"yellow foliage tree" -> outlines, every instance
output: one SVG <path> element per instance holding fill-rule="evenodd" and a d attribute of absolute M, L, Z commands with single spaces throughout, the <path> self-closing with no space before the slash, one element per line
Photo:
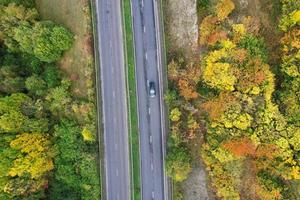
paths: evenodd
<path fill-rule="evenodd" d="M 228 63 L 220 61 L 223 59 L 225 59 L 231 56 L 231 51 L 235 46 L 232 42 L 228 41 L 223 41 L 222 44 L 223 48 L 210 52 L 206 58 L 205 57 L 206 64 L 203 73 L 203 78 L 204 82 L 212 87 L 219 88 L 217 89 L 228 91 L 232 91 L 236 88 L 234 86 L 237 80 L 237 79 L 234 74 L 234 69 L 232 65 Z"/>
<path fill-rule="evenodd" d="M 54 156 L 53 152 L 50 147 L 51 143 L 47 135 L 39 133 L 22 133 L 14 140 L 10 143 L 10 147 L 21 151 L 22 154 L 19 155 L 17 159 L 14 160 L 13 165 L 8 174 L 13 177 L 18 176 L 22 176 L 26 173 L 29 173 L 33 179 L 38 179 L 45 175 L 54 168 L 54 165 L 52 159 Z"/>
<path fill-rule="evenodd" d="M 216 6 L 216 14 L 219 20 L 222 21 L 226 19 L 230 13 L 234 10 L 235 6 L 233 2 L 230 0 L 220 0 Z"/>
<path fill-rule="evenodd" d="M 181 112 L 178 108 L 175 108 L 171 110 L 170 117 L 171 121 L 175 122 L 179 121 L 182 113 Z"/>
<path fill-rule="evenodd" d="M 95 141 L 95 138 L 91 131 L 86 127 L 84 127 L 82 131 L 82 134 L 84 141 L 88 141 L 91 142 Z"/>

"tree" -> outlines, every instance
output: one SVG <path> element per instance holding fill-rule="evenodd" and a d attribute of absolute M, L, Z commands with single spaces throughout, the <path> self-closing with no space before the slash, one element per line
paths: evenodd
<path fill-rule="evenodd" d="M 64 84 L 60 86 L 53 88 L 49 91 L 49 93 L 46 97 L 46 101 L 48 102 L 50 111 L 55 115 L 62 115 L 67 113 L 68 111 L 68 107 L 72 101 L 69 90 L 69 85 L 68 81 L 64 81 Z"/>
<path fill-rule="evenodd" d="M 13 167 L 9 170 L 9 175 L 13 177 L 18 176 L 20 177 L 27 173 L 30 173 L 31 178 L 36 179 L 40 178 L 44 176 L 54 168 L 53 162 L 52 160 L 54 156 L 50 141 L 47 135 L 39 133 L 23 133 L 18 135 L 15 140 L 11 141 L 10 147 L 21 151 L 23 155 L 18 157 L 13 163 Z"/>
<path fill-rule="evenodd" d="M 44 132 L 48 131 L 48 120 L 42 117 L 36 118 L 32 118 L 31 116 L 27 116 L 23 106 L 27 104 L 32 105 L 33 103 L 31 98 L 26 95 L 22 93 L 16 93 L 9 96 L 0 98 L 0 133 L 20 133 L 25 131 L 32 132 Z M 31 115 L 30 113 L 27 114 Z"/>
<path fill-rule="evenodd" d="M 18 68 L 19 67 L 11 66 L 1 66 L 0 69 L 0 92 L 7 93 L 5 94 L 21 92 L 24 88 L 24 78 L 19 76 L 16 72 L 16 71 Z"/>
<path fill-rule="evenodd" d="M 25 84 L 26 88 L 33 94 L 38 96 L 42 96 L 46 91 L 46 82 L 39 76 L 35 74 L 26 79 Z"/>
<path fill-rule="evenodd" d="M 18 5 L 22 5 L 26 7 L 34 7 L 35 3 L 34 0 L 0 0 L 0 5 L 4 5 L 6 6 L 10 4 L 14 3 Z"/>
<path fill-rule="evenodd" d="M 175 108 L 173 109 L 172 109 L 170 113 L 170 117 L 171 121 L 176 122 L 178 122 L 179 121 L 182 114 L 179 109 L 180 108 Z"/>
<path fill-rule="evenodd" d="M 171 149 L 171 152 L 169 152 L 167 157 L 166 166 L 167 174 L 172 177 L 173 180 L 177 182 L 180 182 L 186 179 L 192 168 L 191 167 L 189 155 L 186 149 L 185 149 L 181 147 L 175 147 Z"/>
<path fill-rule="evenodd" d="M 230 13 L 234 10 L 235 6 L 233 2 L 230 0 L 222 0 L 218 1 L 218 2 L 216 6 L 216 10 L 215 12 L 219 20 L 222 21 L 226 19 Z"/>
<path fill-rule="evenodd" d="M 1 39 L 2 37 L 6 45 L 11 51 L 18 52 L 20 51 L 26 53 L 34 55 L 42 61 L 47 62 L 53 62 L 58 60 L 61 56 L 62 52 L 70 48 L 73 42 L 73 37 L 72 33 L 65 28 L 61 26 L 56 25 L 52 22 L 46 21 L 37 22 L 38 14 L 35 9 L 29 9 L 22 6 L 18 6 L 15 4 L 10 4 L 5 7 L 1 6 L 0 9 L 1 13 L 0 18 L 1 25 L 0 26 L 0 30 L 4 32 L 0 36 Z"/>
<path fill-rule="evenodd" d="M 249 34 L 246 34 L 239 42 L 238 46 L 247 50 L 250 55 L 251 56 L 255 57 L 259 57 L 263 62 L 266 62 L 267 60 L 267 50 L 263 39 L 261 38 L 256 37 Z"/>
<path fill-rule="evenodd" d="M 66 29 L 62 27 L 55 25 L 51 22 L 39 22 L 35 24 L 34 30 L 37 36 L 34 40 L 34 44 L 33 42 L 34 47 L 33 51 L 34 55 L 38 57 L 41 60 L 46 62 L 50 62 L 57 61 L 61 56 L 63 51 L 69 49 L 71 46 L 73 42 L 73 35 Z"/>
<path fill-rule="evenodd" d="M 47 88 L 53 88 L 59 85 L 61 80 L 61 76 L 59 71 L 57 67 L 52 65 L 45 65 L 45 69 L 42 75 L 42 76 L 45 81 L 47 85 Z"/>
<path fill-rule="evenodd" d="M 223 42 L 223 48 L 210 52 L 205 58 L 205 65 L 202 76 L 205 83 L 212 87 L 222 90 L 228 91 L 232 91 L 236 88 L 234 86 L 237 80 L 236 76 L 234 75 L 234 71 L 235 69 L 231 64 L 226 62 L 221 61 L 230 57 L 230 52 L 235 46 L 232 42 L 228 41 L 224 41 L 226 42 Z"/>
<path fill-rule="evenodd" d="M 96 197 L 96 195 L 98 199 L 100 193 L 99 189 L 100 189 L 97 175 L 96 164 L 95 165 L 96 160 L 89 154 L 85 152 L 86 147 L 83 140 L 81 133 L 81 129 L 75 121 L 63 119 L 59 124 L 55 126 L 55 131 L 54 136 L 56 149 L 58 150 L 58 154 L 55 158 L 55 166 L 57 166 L 54 172 L 54 179 L 51 183 L 50 188 L 50 194 L 51 198 L 61 200 L 67 199 L 70 200 L 76 200 L 92 198 Z"/>
<path fill-rule="evenodd" d="M 256 152 L 256 148 L 252 141 L 247 138 L 243 138 L 241 139 L 229 141 L 221 145 L 224 147 L 224 148 L 232 153 L 236 156 L 240 157 L 249 156 L 254 156 Z"/>

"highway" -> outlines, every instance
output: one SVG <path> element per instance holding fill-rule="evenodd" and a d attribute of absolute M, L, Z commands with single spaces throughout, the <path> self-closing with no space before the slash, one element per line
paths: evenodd
<path fill-rule="evenodd" d="M 163 102 L 163 87 L 162 78 L 163 74 L 160 41 L 160 32 L 158 23 L 157 0 L 131 0 L 133 21 L 133 26 L 135 49 L 136 78 L 138 105 L 139 128 L 140 138 L 140 147 L 141 165 L 142 199 L 145 200 L 168 200 L 166 189 L 166 176 L 164 171 L 165 137 Z M 156 97 L 152 98 L 148 96 L 148 85 L 149 81 L 155 82 L 156 88 Z"/>
<path fill-rule="evenodd" d="M 101 84 L 101 93 L 98 92 L 98 107 L 99 105 L 99 101 L 102 97 L 102 113 L 98 113 L 102 115 L 104 147 L 104 174 L 105 174 L 103 187 L 105 192 L 105 199 L 110 200 L 130 200 L 131 197 L 130 192 L 129 151 L 128 138 L 127 100 L 126 93 L 126 83 L 125 68 L 123 46 L 124 42 L 123 40 L 121 6 L 120 0 L 96 0 L 97 32 L 100 62 L 100 81 L 98 76 L 97 79 Z"/>

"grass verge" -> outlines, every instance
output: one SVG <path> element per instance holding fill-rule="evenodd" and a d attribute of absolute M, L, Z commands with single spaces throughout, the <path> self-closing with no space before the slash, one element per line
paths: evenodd
<path fill-rule="evenodd" d="M 139 143 L 138 122 L 137 107 L 136 88 L 135 69 L 134 52 L 134 48 L 132 26 L 131 7 L 130 0 L 124 0 L 122 3 L 122 8 L 124 20 L 124 31 L 126 43 L 125 49 L 126 55 L 125 55 L 127 71 L 127 75 L 129 107 L 129 128 L 130 126 L 129 133 L 130 150 L 131 166 L 131 192 L 133 200 L 141 200 L 140 173 L 140 164 Z"/>

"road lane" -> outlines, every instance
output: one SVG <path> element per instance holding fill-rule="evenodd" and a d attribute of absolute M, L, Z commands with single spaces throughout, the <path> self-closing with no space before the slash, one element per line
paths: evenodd
<path fill-rule="evenodd" d="M 126 99 L 126 82 L 124 58 L 123 45 L 122 20 L 121 13 L 121 4 L 120 0 L 98 0 L 96 3 L 97 25 L 98 33 L 101 82 L 102 106 L 104 145 L 104 151 L 105 195 L 107 200 L 130 200 L 130 184 L 129 161 L 128 132 L 127 106 Z"/>
<path fill-rule="evenodd" d="M 136 65 L 137 83 L 139 126 L 140 136 L 141 173 L 142 191 L 142 200 L 167 200 L 165 189 L 164 156 L 164 134 L 162 126 L 164 117 L 162 110 L 162 85 L 160 77 L 162 74 L 161 60 L 161 55 L 157 55 L 160 50 L 159 39 L 156 37 L 160 34 L 156 26 L 155 21 L 157 17 L 155 13 L 156 0 L 132 0 L 133 28 L 134 32 L 135 52 Z M 155 98 L 150 98 L 148 94 L 148 85 L 149 81 L 155 82 L 157 94 Z"/>

